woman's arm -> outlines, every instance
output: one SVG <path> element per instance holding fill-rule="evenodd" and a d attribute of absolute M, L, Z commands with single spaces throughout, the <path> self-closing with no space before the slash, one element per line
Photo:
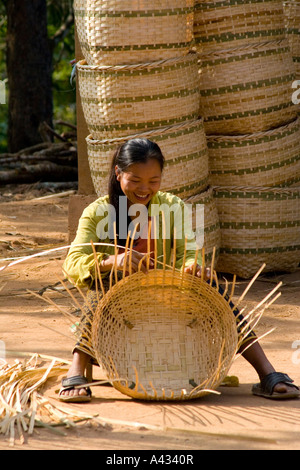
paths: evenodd
<path fill-rule="evenodd" d="M 107 234 L 104 229 L 107 218 L 104 216 L 107 212 L 105 204 L 99 209 L 99 204 L 94 203 L 85 209 L 79 221 L 77 233 L 64 263 L 63 268 L 67 275 L 80 287 L 90 287 L 95 279 L 95 257 L 91 243 L 105 243 L 105 246 L 99 246 L 95 245 L 97 259 L 102 277 L 107 276 L 113 268 L 120 270 L 124 270 L 127 272 L 136 272 L 139 268 L 145 273 L 147 269 L 145 259 L 141 262 L 144 257 L 145 253 L 138 253 L 133 251 L 130 257 L 123 252 L 115 256 L 115 251 L 114 242 L 111 242 Z M 128 267 L 131 260 L 131 269 Z"/>
<path fill-rule="evenodd" d="M 79 222 L 76 236 L 69 251 L 64 263 L 63 268 L 67 275 L 69 277 L 80 287 L 88 287 L 93 283 L 95 276 L 95 258 L 91 242 L 96 243 L 100 242 L 107 243 L 111 243 L 108 238 L 101 240 L 97 231 L 97 226 L 99 222 L 99 217 L 96 216 L 97 204 L 93 203 L 84 210 Z M 107 246 L 95 246 L 97 253 L 97 257 L 99 264 L 111 254 L 113 254 L 113 247 Z M 84 246 L 80 246 L 83 244 L 87 244 Z M 107 273 L 103 272 L 103 276 Z"/>

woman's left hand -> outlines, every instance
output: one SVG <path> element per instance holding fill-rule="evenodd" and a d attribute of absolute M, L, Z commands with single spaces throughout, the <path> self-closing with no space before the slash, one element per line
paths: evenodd
<path fill-rule="evenodd" d="M 184 272 L 192 275 L 195 268 L 195 276 L 199 277 L 200 279 L 202 276 L 202 268 L 200 265 L 196 264 L 196 267 L 193 263 L 193 265 L 189 266 L 184 269 Z M 203 278 L 205 281 L 210 280 L 212 275 L 211 270 L 210 268 L 205 268 L 204 271 Z"/>

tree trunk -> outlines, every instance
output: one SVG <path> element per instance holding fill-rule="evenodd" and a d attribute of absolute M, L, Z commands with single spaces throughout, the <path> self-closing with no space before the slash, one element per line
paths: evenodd
<path fill-rule="evenodd" d="M 9 92 L 9 117 L 8 144 L 10 152 L 16 152 L 23 148 L 34 145 L 42 141 L 39 131 L 40 124 L 45 121 L 52 127 L 52 115 L 53 111 L 52 94 L 52 55 L 47 33 L 47 5 L 46 0 L 7 0 L 7 69 Z"/>

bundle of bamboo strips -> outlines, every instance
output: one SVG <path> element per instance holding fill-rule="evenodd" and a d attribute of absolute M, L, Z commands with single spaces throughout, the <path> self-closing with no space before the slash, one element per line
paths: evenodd
<path fill-rule="evenodd" d="M 9 438 L 10 446 L 14 445 L 17 436 L 23 444 L 25 441 L 25 432 L 29 435 L 33 434 L 35 427 L 45 427 L 50 430 L 61 435 L 65 435 L 54 427 L 58 425 L 74 426 L 77 421 L 92 419 L 92 417 L 82 413 L 53 405 L 41 392 L 41 388 L 45 385 L 46 381 L 51 378 L 57 378 L 66 372 L 66 365 L 68 361 L 49 356 L 44 356 L 37 354 L 33 354 L 30 358 L 23 361 L 17 360 L 12 366 L 7 363 L 0 365 L 0 434 L 3 434 Z"/>

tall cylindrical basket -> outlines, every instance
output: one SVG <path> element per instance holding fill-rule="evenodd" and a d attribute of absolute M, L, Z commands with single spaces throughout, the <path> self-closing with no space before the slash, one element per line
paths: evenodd
<path fill-rule="evenodd" d="M 268 130 L 285 124 L 297 118 L 297 110 L 292 101 L 292 85 L 295 78 L 294 67 L 288 41 L 285 39 L 281 41 L 274 41 L 252 45 L 248 47 L 238 48 L 209 53 L 201 56 L 200 105 L 200 115 L 204 118 L 206 134 L 228 135 L 245 134 Z"/>
<path fill-rule="evenodd" d="M 82 61 L 77 64 L 77 70 L 82 106 L 88 128 L 94 139 L 101 139 L 122 137 L 130 134 L 184 122 L 190 120 L 197 119 L 199 115 L 199 79 L 198 54 L 191 53 L 185 56 L 155 62 L 120 66 L 91 66 Z"/>
<path fill-rule="evenodd" d="M 285 20 L 286 34 L 290 45 L 291 53 L 295 66 L 296 79 L 300 81 L 300 2 L 297 0 L 292 1 L 284 1 L 283 3 Z"/>
<path fill-rule="evenodd" d="M 298 267 L 300 260 L 300 188 L 221 187 L 214 187 L 215 199 L 220 219 L 221 233 L 221 247 L 217 270 L 226 272 L 233 273 L 245 278 L 252 277 L 262 265 L 266 263 L 265 272 L 276 271 L 292 272 Z"/>
<path fill-rule="evenodd" d="M 230 136 L 216 135 L 208 135 L 207 140 L 209 156 L 210 184 L 214 186 L 246 185 L 251 186 L 289 186 L 292 184 L 300 183 L 300 118 L 297 119 L 288 124 L 269 130 L 252 134 Z"/>
<path fill-rule="evenodd" d="M 195 4 L 194 27 L 195 42 L 200 52 L 204 53 L 221 51 L 226 49 L 238 47 L 248 47 L 252 44 L 273 40 L 283 39 L 285 36 L 285 31 L 283 7 L 282 1 L 278 0 L 247 0 L 243 1 L 229 0 L 224 1 L 220 0 L 196 0 Z"/>
<path fill-rule="evenodd" d="M 74 0 L 74 12 L 77 31 L 81 48 L 85 58 L 90 65 L 116 65 L 154 61 L 184 55 L 192 48 L 193 38 L 194 0 L 152 0 L 151 2 L 126 0 Z"/>

